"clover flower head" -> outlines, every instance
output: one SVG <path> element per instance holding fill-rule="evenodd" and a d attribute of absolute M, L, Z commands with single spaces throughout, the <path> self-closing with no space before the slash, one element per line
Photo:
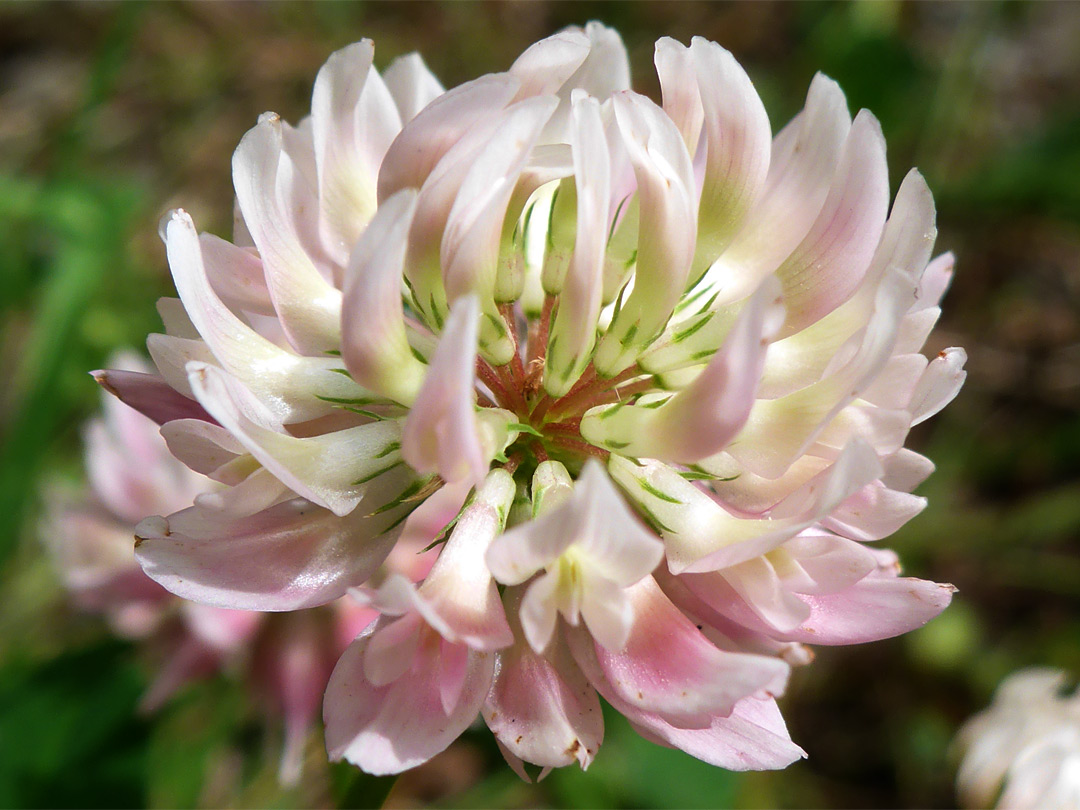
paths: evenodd
<path fill-rule="evenodd" d="M 1069 677 L 1064 671 L 1035 667 L 1013 673 L 1000 684 L 990 707 L 966 721 L 955 742 L 964 754 L 956 779 L 963 807 L 1062 810 L 1080 805 L 1080 693 L 1066 689 Z"/>
<path fill-rule="evenodd" d="M 233 242 L 202 233 L 182 210 L 165 217 L 162 231 L 179 298 L 160 305 L 166 332 L 148 339 L 160 375 L 113 385 L 117 395 L 156 418 L 179 459 L 226 485 L 215 502 L 140 523 L 138 557 L 149 576 L 186 598 L 225 608 L 285 611 L 323 604 L 370 580 L 355 596 L 381 614 L 343 655 L 323 704 L 330 752 L 374 773 L 401 772 L 443 749 L 481 713 L 513 768 L 590 764 L 603 738 L 598 693 L 648 738 L 727 768 L 777 768 L 800 758 L 776 706 L 792 664 L 809 660 L 804 643 L 847 644 L 894 636 L 925 623 L 949 603 L 952 587 L 900 577 L 895 555 L 865 544 L 889 535 L 925 505 L 912 491 L 932 470 L 931 462 L 903 447 L 909 428 L 940 410 L 961 387 L 964 352 L 953 348 L 930 360 L 920 353 L 953 270 L 950 255 L 930 260 L 935 233 L 933 197 L 917 171 L 906 176 L 890 206 L 884 139 L 870 112 L 851 117 L 839 86 L 821 75 L 812 80 L 804 109 L 776 134 L 745 70 L 717 43 L 660 39 L 654 57 L 663 95 L 659 104 L 631 90 L 627 54 L 616 32 L 593 22 L 533 44 L 507 69 L 445 91 L 415 54 L 375 70 L 373 43 L 363 41 L 333 54 L 316 78 L 310 117 L 293 126 L 265 113 L 232 158 L 237 210 Z M 429 577 L 419 585 L 381 573 L 390 551 L 410 544 L 439 549 Z"/>

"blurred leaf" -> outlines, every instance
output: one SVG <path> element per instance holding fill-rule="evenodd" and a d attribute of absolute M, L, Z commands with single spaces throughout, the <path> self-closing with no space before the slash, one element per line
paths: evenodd
<path fill-rule="evenodd" d="M 395 776 L 379 777 L 368 774 L 348 762 L 342 762 L 331 765 L 331 774 L 333 794 L 337 807 L 343 810 L 347 808 L 381 808 L 396 781 Z"/>
<path fill-rule="evenodd" d="M 207 787 L 215 768 L 228 768 L 236 734 L 243 728 L 244 706 L 235 689 L 217 679 L 188 686 L 182 695 L 163 711 L 154 728 L 147 753 L 148 767 L 148 793 L 151 806 L 159 807 L 192 807 L 205 805 Z"/>
<path fill-rule="evenodd" d="M 44 663 L 29 666 L 9 665 L 0 671 L 0 807 L 132 807 L 145 805 L 145 751 L 148 728 L 133 712 L 144 684 L 129 659 L 127 647 L 115 642 L 69 652 Z"/>

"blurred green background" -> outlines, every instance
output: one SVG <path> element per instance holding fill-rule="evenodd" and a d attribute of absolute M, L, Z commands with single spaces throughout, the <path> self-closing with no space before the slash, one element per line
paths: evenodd
<path fill-rule="evenodd" d="M 99 619 L 72 610 L 37 538 L 42 482 L 80 476 L 80 426 L 96 407 L 98 393 L 88 375 L 117 346 L 138 346 L 158 326 L 153 302 L 171 289 L 156 225 L 165 210 L 182 204 L 205 229 L 228 236 L 231 226 L 230 154 L 243 133 L 265 109 L 295 121 L 307 112 L 315 72 L 332 50 L 364 36 L 375 39 L 378 65 L 417 49 L 446 86 L 507 66 L 526 45 L 571 23 L 599 19 L 620 29 L 630 51 L 637 88 L 657 97 L 651 50 L 656 37 L 703 35 L 730 48 L 751 73 L 777 129 L 800 108 L 812 74 L 819 69 L 841 82 L 853 110 L 867 106 L 882 120 L 895 186 L 911 164 L 925 172 L 939 204 L 940 248 L 958 254 L 957 276 L 929 350 L 960 344 L 970 355 L 968 384 L 952 407 L 915 431 L 911 444 L 936 460 L 939 470 L 922 489 L 931 506 L 891 541 L 911 574 L 959 586 L 953 606 L 930 626 L 903 639 L 847 649 L 819 649 L 815 664 L 796 673 L 783 706 L 793 735 L 810 757 L 782 773 L 732 775 L 643 742 L 613 715 L 602 753 L 587 775 L 567 768 L 537 785 L 522 784 L 502 763 L 487 732 L 469 733 L 448 752 L 393 784 L 389 806 L 714 807 L 953 807 L 951 738 L 959 722 L 986 704 L 999 679 L 1022 665 L 1056 665 L 1080 674 L 1080 48 L 1080 4 L 1066 3 L 458 3 L 161 3 L 0 4 L 0 615 L 0 806 L 378 806 L 391 784 L 325 768 L 313 737 L 308 781 L 282 794 L 274 779 L 278 743 L 242 688 L 224 676 L 190 688 L 154 718 L 137 717 L 134 707 L 152 669 L 140 652 L 112 638 Z"/>

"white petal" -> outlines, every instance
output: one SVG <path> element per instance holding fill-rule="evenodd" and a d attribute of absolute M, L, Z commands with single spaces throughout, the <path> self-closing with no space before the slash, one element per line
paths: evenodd
<path fill-rule="evenodd" d="M 594 345 L 601 302 L 610 187 L 610 162 L 599 106 L 593 98 L 575 95 L 571 118 L 571 144 L 573 153 L 577 208 L 576 234 L 573 253 L 566 275 L 558 308 L 551 326 L 544 375 L 545 390 L 554 397 L 565 395 L 586 367 Z"/>
<path fill-rule="evenodd" d="M 960 348 L 950 348 L 945 350 L 931 362 L 915 389 L 909 408 L 913 415 L 913 425 L 918 424 L 939 412 L 957 395 L 967 376 L 963 366 L 967 358 L 966 352 Z"/>
<path fill-rule="evenodd" d="M 378 199 L 380 203 L 404 188 L 420 188 L 436 165 L 470 127 L 489 118 L 507 105 L 521 86 L 517 79 L 507 74 L 491 74 L 458 86 L 432 100 L 405 126 L 386 152 L 378 176 Z"/>
<path fill-rule="evenodd" d="M 690 49 L 669 36 L 658 39 L 655 46 L 654 61 L 662 92 L 664 110 L 679 130 L 691 156 L 695 155 L 704 120 L 704 112 Z"/>
<path fill-rule="evenodd" d="M 878 121 L 864 110 L 856 118 L 849 133 L 831 189 L 820 214 L 803 241 L 776 272 L 784 287 L 784 297 L 788 312 L 785 333 L 791 334 L 813 323 L 834 309 L 853 293 L 866 273 L 882 233 L 889 202 L 888 176 L 885 158 L 885 144 Z"/>
<path fill-rule="evenodd" d="M 624 587 L 634 584 L 656 568 L 663 556 L 663 545 L 631 510 L 612 482 L 607 472 L 599 462 L 591 459 L 585 466 L 578 480 L 573 499 L 568 505 L 576 511 L 577 523 L 573 526 L 577 542 L 596 572 Z"/>
<path fill-rule="evenodd" d="M 339 347 L 341 294 L 322 276 L 304 247 L 293 216 L 290 186 L 298 181 L 295 167 L 283 148 L 282 124 L 276 115 L 267 114 L 243 137 L 233 156 L 233 179 L 239 204 L 263 262 L 267 283 L 275 309 L 291 344 L 302 354 L 318 355 Z"/>
<path fill-rule="evenodd" d="M 315 82 L 312 98 L 312 133 L 318 174 L 321 226 L 327 246 L 340 261 L 346 257 L 375 212 L 377 179 L 379 167 L 390 144 L 401 129 L 401 120 L 392 97 L 372 64 L 374 49 L 370 40 L 363 40 L 333 53 L 319 72 Z"/>
<path fill-rule="evenodd" d="M 516 104 L 486 147 L 483 160 L 475 163 L 462 180 L 442 234 L 440 259 L 447 300 L 451 305 L 460 297 L 473 293 L 478 294 L 485 317 L 480 329 L 480 344 L 499 365 L 509 361 L 513 346 L 495 303 L 494 295 L 500 243 L 508 205 L 521 172 L 545 122 L 549 118 L 557 103 L 552 96 L 528 99 Z"/>
<path fill-rule="evenodd" d="M 664 326 L 685 290 L 694 252 L 698 211 L 694 177 L 690 159 L 680 133 L 660 108 L 643 96 L 625 91 L 614 98 L 614 112 L 637 177 L 640 219 L 634 286 L 597 350 L 593 363 L 602 374 L 614 376 L 632 364 L 643 346 L 648 344 Z"/>
<path fill-rule="evenodd" d="M 587 412 L 581 424 L 582 435 L 591 443 L 635 457 L 647 457 L 689 464 L 718 453 L 736 436 L 750 415 L 769 340 L 781 323 L 784 312 L 777 299 L 778 287 L 775 281 L 767 280 L 743 310 L 720 350 L 693 383 L 657 407 L 653 404 L 600 406 Z"/>
<path fill-rule="evenodd" d="M 582 30 L 566 29 L 537 42 L 526 49 L 515 61 L 508 72 L 522 82 L 515 101 L 528 97 L 556 93 L 585 60 L 590 52 L 590 40 Z"/>
<path fill-rule="evenodd" d="M 433 357 L 426 377 L 405 423 L 402 434 L 402 456 L 419 473 L 437 473 L 448 483 L 467 479 L 478 485 L 487 473 L 490 457 L 486 457 L 479 433 L 475 412 L 475 365 L 479 312 L 478 300 L 473 296 L 464 296 L 454 305 Z"/>
<path fill-rule="evenodd" d="M 414 52 L 395 58 L 385 70 L 382 77 L 385 84 L 396 104 L 403 125 L 410 121 L 429 104 L 445 92 L 440 82 L 430 71 L 419 54 Z"/>
<path fill-rule="evenodd" d="M 400 463 L 400 424 L 395 420 L 380 421 L 308 438 L 297 438 L 286 433 L 261 404 L 237 382 L 215 367 L 193 363 L 189 367 L 191 386 L 200 402 L 245 448 L 280 480 L 297 493 L 341 515 L 349 514 L 365 496 L 365 482 Z"/>
<path fill-rule="evenodd" d="M 556 602 L 559 579 L 557 572 L 551 572 L 539 577 L 530 584 L 521 603 L 520 620 L 524 634 L 531 648 L 538 653 L 543 652 L 550 642 L 553 634 L 558 613 L 558 607 Z"/>
<path fill-rule="evenodd" d="M 697 273 L 704 272 L 730 243 L 763 188 L 770 161 L 771 129 L 766 111 L 748 76 L 732 54 L 713 42 L 695 36 L 690 47 L 704 114 L 705 173 L 701 190 L 698 237 L 694 266 Z"/>
<path fill-rule="evenodd" d="M 742 299 L 750 293 L 791 254 L 808 232 L 824 203 L 851 124 L 844 96 L 837 83 L 818 73 L 811 83 L 804 108 L 775 138 L 764 191 L 732 242 L 707 275 L 720 293 L 718 304 L 722 305 Z M 777 222 L 785 223 L 783 228 L 775 228 Z"/>
<path fill-rule="evenodd" d="M 407 339 L 401 288 L 408 233 L 415 209 L 416 191 L 408 189 L 393 196 L 381 205 L 350 257 L 345 286 L 342 323 L 342 354 L 345 364 L 356 381 L 373 391 L 407 405 L 412 402 L 423 380 L 425 368 L 413 355 Z"/>
<path fill-rule="evenodd" d="M 846 501 L 881 474 L 881 467 L 872 448 L 862 442 L 854 442 L 841 453 L 838 460 L 777 504 L 767 515 L 739 517 L 728 512 L 710 496 L 666 466 L 655 462 L 645 462 L 641 468 L 630 462 L 610 462 L 612 473 L 634 500 L 641 502 L 662 525 L 669 569 L 674 573 L 711 571 L 737 564 L 770 551 L 799 532 L 833 513 Z"/>
<path fill-rule="evenodd" d="M 284 422 L 289 423 L 314 418 L 331 412 L 334 408 L 319 397 L 337 398 L 362 397 L 365 392 L 347 378 L 330 370 L 340 365 L 331 358 L 302 358 L 278 347 L 257 333 L 229 311 L 214 292 L 207 277 L 199 240 L 190 216 L 177 210 L 167 223 L 167 248 L 175 282 L 188 314 L 218 362 L 251 390 Z M 191 392 L 181 370 L 188 359 L 209 361 L 209 353 L 188 341 L 151 336 L 148 345 L 164 377 L 183 394 Z"/>

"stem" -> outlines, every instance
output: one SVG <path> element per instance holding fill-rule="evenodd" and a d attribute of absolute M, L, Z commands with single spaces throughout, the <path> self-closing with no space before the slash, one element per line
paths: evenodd
<path fill-rule="evenodd" d="M 549 423 L 544 426 L 546 432 L 565 433 L 575 438 L 579 435 L 581 419 L 577 418 L 568 422 L 560 422 Z"/>
<path fill-rule="evenodd" d="M 582 411 L 587 407 L 596 404 L 595 399 L 604 392 L 615 387 L 628 380 L 641 375 L 641 371 L 636 364 L 610 379 L 596 378 L 576 391 L 572 389 L 567 395 L 555 402 L 550 411 L 551 415 L 560 415 Z M 650 379 L 650 388 L 652 384 Z"/>
<path fill-rule="evenodd" d="M 510 364 L 497 367 L 495 371 L 501 380 L 506 397 L 504 403 L 507 409 L 521 416 L 528 415 L 528 408 L 523 396 L 520 386 L 520 382 L 515 373 L 513 360 Z M 520 358 L 515 351 L 514 358 L 519 369 L 521 363 Z"/>
<path fill-rule="evenodd" d="M 481 380 L 491 391 L 500 405 L 507 405 L 509 401 L 509 396 L 499 377 L 489 364 L 483 360 L 477 357 L 476 368 L 477 375 Z"/>
<path fill-rule="evenodd" d="M 530 417 L 533 423 L 540 423 L 555 400 L 545 392 L 543 396 L 534 407 Z"/>
<path fill-rule="evenodd" d="M 522 453 L 518 452 L 511 455 L 503 466 L 508 473 L 513 474 L 522 462 L 524 457 Z"/>
<path fill-rule="evenodd" d="M 526 355 L 528 366 L 545 357 L 549 335 L 551 315 L 556 298 L 547 294 L 544 302 L 540 319 L 536 321 L 530 321 Z"/>
<path fill-rule="evenodd" d="M 550 436 L 548 439 L 549 444 L 580 453 L 597 457 L 605 460 L 610 454 L 609 452 L 586 442 L 583 440 L 577 440 L 561 436 Z"/>

